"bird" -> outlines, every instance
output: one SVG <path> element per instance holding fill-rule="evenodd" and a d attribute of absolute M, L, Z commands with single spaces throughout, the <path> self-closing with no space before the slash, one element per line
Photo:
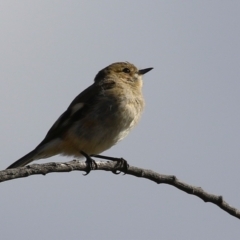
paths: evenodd
<path fill-rule="evenodd" d="M 132 128 L 138 123 L 143 111 L 145 105 L 142 90 L 143 83 L 142 76 L 154 68 L 148 68 L 139 70 L 136 66 L 128 62 L 116 62 L 99 71 L 95 77 L 93 84 L 80 93 L 71 103 L 67 109 L 56 121 L 47 133 L 45 137 L 36 148 L 10 165 L 7 169 L 10 169 L 24 166 L 35 160 L 48 158 L 58 154 L 66 156 L 70 156 L 78 158 L 85 157 L 88 162 L 92 163 L 92 156 L 97 156 L 101 158 L 99 154 L 110 148 L 126 137 Z"/>

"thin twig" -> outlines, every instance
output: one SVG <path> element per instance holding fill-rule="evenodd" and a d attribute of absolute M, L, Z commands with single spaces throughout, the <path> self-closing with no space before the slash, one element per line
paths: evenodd
<path fill-rule="evenodd" d="M 132 166 L 129 167 L 126 174 L 148 179 L 157 183 L 162 185 L 162 183 L 171 185 L 189 194 L 195 195 L 200 198 L 205 202 L 210 202 L 218 206 L 225 211 L 235 217 L 240 219 L 240 212 L 237 208 L 232 207 L 226 202 L 224 201 L 222 196 L 213 195 L 205 191 L 200 187 L 196 187 L 183 182 L 179 180 L 173 175 L 165 175 L 157 173 L 151 170 L 143 169 Z M 87 171 L 89 169 L 87 164 L 83 161 L 78 161 L 74 160 L 69 162 L 58 163 L 34 164 L 19 168 L 11 169 L 0 171 L 0 182 L 2 182 L 18 178 L 21 178 L 39 174 L 44 175 L 55 172 Z M 108 161 L 96 161 L 96 166 L 98 167 L 92 170 L 101 170 L 110 171 L 123 170 L 123 166 L 119 166 L 121 165 L 116 162 Z"/>

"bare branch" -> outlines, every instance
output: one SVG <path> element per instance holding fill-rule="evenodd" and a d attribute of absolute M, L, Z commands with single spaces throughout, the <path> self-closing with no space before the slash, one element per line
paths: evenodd
<path fill-rule="evenodd" d="M 210 202 L 218 206 L 225 211 L 235 217 L 240 219 L 240 212 L 237 208 L 232 207 L 226 202 L 224 201 L 222 196 L 213 195 L 205 191 L 200 187 L 196 187 L 183 182 L 179 180 L 173 175 L 165 175 L 157 173 L 151 170 L 143 169 L 132 166 L 129 166 L 128 170 L 126 174 L 148 179 L 155 182 L 159 184 L 163 183 L 171 185 L 189 194 L 195 195 L 200 198 L 205 202 Z M 78 161 L 74 160 L 69 162 L 59 163 L 34 164 L 19 168 L 11 169 L 0 171 L 0 182 L 2 182 L 18 178 L 28 177 L 29 176 L 38 174 L 45 175 L 49 173 L 57 172 L 88 171 L 88 165 L 83 161 Z M 108 171 L 123 170 L 123 167 L 116 162 L 108 161 L 96 161 L 97 168 L 93 170 L 103 170 Z"/>

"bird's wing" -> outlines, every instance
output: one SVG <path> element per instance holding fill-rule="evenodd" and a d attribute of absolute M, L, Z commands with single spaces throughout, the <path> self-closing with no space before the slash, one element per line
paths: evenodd
<path fill-rule="evenodd" d="M 61 137 L 72 124 L 76 121 L 78 121 L 89 113 L 94 105 L 95 102 L 99 100 L 99 95 L 105 90 L 112 88 L 115 83 L 111 81 L 106 84 L 97 84 L 95 83 L 90 86 L 87 88 L 76 97 L 71 103 L 67 109 L 57 120 L 50 129 L 47 134 L 43 140 L 37 147 L 39 147 L 52 140 L 58 137 Z"/>

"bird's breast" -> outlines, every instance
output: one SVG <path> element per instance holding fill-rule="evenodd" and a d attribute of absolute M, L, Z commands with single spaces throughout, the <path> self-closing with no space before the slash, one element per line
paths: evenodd
<path fill-rule="evenodd" d="M 98 154 L 108 149 L 127 136 L 131 129 L 137 124 L 139 120 L 144 107 L 144 103 L 142 99 L 118 99 L 110 98 L 101 99 L 88 113 L 86 116 L 77 121 L 69 132 L 67 137 L 68 137 L 76 148 L 81 150 L 89 154 Z"/>

